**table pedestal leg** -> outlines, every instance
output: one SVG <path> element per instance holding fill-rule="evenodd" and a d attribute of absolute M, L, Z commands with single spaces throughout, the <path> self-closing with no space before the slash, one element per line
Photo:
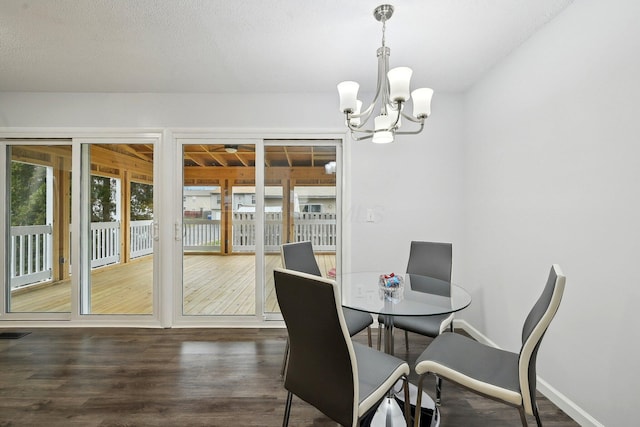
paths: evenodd
<path fill-rule="evenodd" d="M 394 352 L 394 346 L 393 327 L 393 323 L 392 316 L 386 316 L 385 320 L 384 333 L 384 352 L 393 356 Z"/>
<path fill-rule="evenodd" d="M 406 426 L 407 424 L 405 419 L 403 410 L 397 402 L 391 395 L 390 397 L 385 398 L 379 406 L 371 422 L 371 427 L 379 427 Z"/>

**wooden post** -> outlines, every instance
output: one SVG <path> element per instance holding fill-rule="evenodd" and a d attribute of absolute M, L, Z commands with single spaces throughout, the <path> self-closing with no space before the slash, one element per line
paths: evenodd
<path fill-rule="evenodd" d="M 70 206 L 71 196 L 71 184 L 70 159 L 60 156 L 54 156 L 52 162 L 54 179 L 53 222 L 53 254 L 52 277 L 54 281 L 64 280 L 70 277 L 70 234 L 71 212 Z"/>
<path fill-rule="evenodd" d="M 282 208 L 283 212 L 282 217 L 283 225 L 282 229 L 284 234 L 282 237 L 282 243 L 288 243 L 293 241 L 293 208 L 294 204 L 293 201 L 292 180 L 287 177 L 281 178 L 281 183 L 283 191 L 283 206 Z"/>
<path fill-rule="evenodd" d="M 131 196 L 130 181 L 131 172 L 120 169 L 121 189 L 121 211 L 120 215 L 121 219 L 121 228 L 120 232 L 121 240 L 120 249 L 121 253 L 120 260 L 121 263 L 128 263 L 130 260 L 130 228 Z"/>
<path fill-rule="evenodd" d="M 221 220 L 221 234 L 223 237 L 221 244 L 221 253 L 228 254 L 232 252 L 232 213 L 233 209 L 232 202 L 232 187 L 229 179 L 221 180 L 221 205 L 222 209 Z"/>

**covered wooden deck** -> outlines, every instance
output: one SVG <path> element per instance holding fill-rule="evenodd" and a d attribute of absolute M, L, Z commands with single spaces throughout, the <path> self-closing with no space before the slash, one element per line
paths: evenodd
<path fill-rule="evenodd" d="M 186 255 L 184 259 L 183 314 L 188 315 L 255 315 L 255 259 L 253 255 L 246 255 Z M 91 314 L 152 314 L 153 292 L 153 268 L 152 257 L 148 256 L 128 263 L 93 270 L 91 276 Z M 12 292 L 10 308 L 10 312 L 71 312 L 71 291 L 69 279 L 48 284 Z M 265 256 L 266 284 L 265 289 L 266 312 L 279 312 L 273 282 L 272 270 L 281 266 L 280 254 L 274 254 Z M 318 254 L 316 258 L 323 274 L 335 266 L 335 254 Z"/>

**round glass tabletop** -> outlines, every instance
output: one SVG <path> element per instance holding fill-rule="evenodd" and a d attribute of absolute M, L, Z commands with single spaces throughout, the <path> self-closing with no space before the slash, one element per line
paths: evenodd
<path fill-rule="evenodd" d="M 381 272 L 357 272 L 340 274 L 336 279 L 341 285 L 342 306 L 365 312 L 384 315 L 423 316 L 435 315 L 452 313 L 466 308 L 471 302 L 471 295 L 463 288 L 454 284 L 427 276 L 408 274 L 398 275 L 396 279 L 381 281 Z"/>

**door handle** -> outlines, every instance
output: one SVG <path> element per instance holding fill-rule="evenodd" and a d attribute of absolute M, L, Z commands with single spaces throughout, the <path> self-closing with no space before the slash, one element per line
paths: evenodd
<path fill-rule="evenodd" d="M 178 221 L 176 221 L 174 225 L 174 237 L 175 241 L 181 241 L 182 239 L 182 227 L 180 222 Z"/>

